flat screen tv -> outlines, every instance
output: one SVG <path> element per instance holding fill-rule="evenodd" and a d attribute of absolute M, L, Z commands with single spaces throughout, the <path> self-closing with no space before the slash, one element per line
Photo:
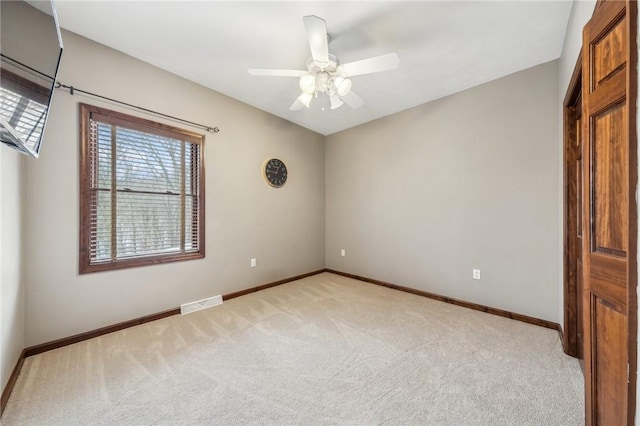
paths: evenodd
<path fill-rule="evenodd" d="M 25 154 L 37 158 L 40 152 L 41 144 L 56 82 L 57 74 L 63 50 L 62 40 L 53 0 L 33 2 L 37 8 L 23 1 L 12 1 L 0 0 L 0 141 Z"/>

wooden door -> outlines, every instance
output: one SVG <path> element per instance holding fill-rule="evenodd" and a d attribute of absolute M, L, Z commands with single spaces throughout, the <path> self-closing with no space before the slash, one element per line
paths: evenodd
<path fill-rule="evenodd" d="M 628 1 L 604 1 L 597 4 L 592 18 L 583 29 L 583 111 L 582 115 L 584 140 L 583 153 L 584 199 L 583 272 L 586 410 L 586 424 L 617 425 L 633 424 L 635 405 L 636 334 L 636 230 L 637 218 L 635 192 L 637 178 L 636 135 L 636 72 L 637 54 L 635 41 L 636 27 L 636 3 Z"/>

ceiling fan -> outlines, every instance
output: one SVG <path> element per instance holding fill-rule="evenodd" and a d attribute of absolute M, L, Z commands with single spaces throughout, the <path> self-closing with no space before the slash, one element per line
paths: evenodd
<path fill-rule="evenodd" d="M 351 90 L 352 84 L 350 77 L 394 69 L 399 65 L 399 57 L 395 52 L 352 62 L 344 64 L 340 64 L 337 58 L 329 52 L 328 47 L 329 39 L 325 21 L 317 16 L 312 15 L 303 17 L 311 53 L 306 65 L 307 70 L 274 69 L 262 68 L 249 68 L 249 74 L 259 76 L 272 76 L 295 77 L 299 78 L 299 86 L 302 92 L 289 109 L 294 111 L 299 110 L 304 106 L 309 108 L 312 99 L 320 93 L 326 94 L 330 98 L 331 110 L 341 107 L 345 102 L 353 109 L 361 107 L 363 103 L 362 99 Z"/>

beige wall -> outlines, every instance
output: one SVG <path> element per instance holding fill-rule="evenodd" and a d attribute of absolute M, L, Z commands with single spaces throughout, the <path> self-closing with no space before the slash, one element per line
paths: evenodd
<path fill-rule="evenodd" d="M 79 94 L 56 93 L 40 158 L 26 165 L 26 224 L 25 243 L 29 250 L 29 265 L 26 270 L 27 292 L 27 346 L 44 342 L 176 307 L 183 303 L 229 292 L 324 268 L 324 137 L 69 32 L 63 32 L 65 47 L 59 79 L 66 84 L 196 122 L 220 127 L 220 134 L 206 134 L 205 149 L 206 179 L 206 259 L 83 275 L 78 275 L 78 103 L 83 102 L 145 116 L 137 111 L 132 111 Z M 262 162 L 271 155 L 283 159 L 289 168 L 289 180 L 282 189 L 273 189 L 266 184 L 261 174 Z M 251 257 L 257 258 L 257 268 L 250 268 Z"/>
<path fill-rule="evenodd" d="M 558 247 L 558 149 L 557 60 L 500 79 L 328 137 L 326 149 L 326 267 L 558 322 L 558 274 L 561 258 Z M 481 269 L 482 280 L 472 280 L 472 268 Z M 346 249 L 346 257 L 340 257 L 340 249 Z"/>
<path fill-rule="evenodd" d="M 23 270 L 23 197 L 23 161 L 30 161 L 18 152 L 2 144 L 0 148 L 0 198 L 1 202 L 0 213 L 0 393 L 4 388 L 25 344 L 25 284 Z"/>
<path fill-rule="evenodd" d="M 25 285 L 23 263 L 23 212 L 24 186 L 23 182 L 24 162 L 30 160 L 17 151 L 0 143 L 0 317 L 0 393 L 3 391 L 25 345 Z M 2 21 L 3 53 L 11 55 L 19 51 L 19 59 L 35 66 L 39 65 L 40 56 L 35 52 L 26 52 L 22 44 L 23 40 L 10 36 L 17 30 L 15 15 L 24 9 L 29 9 L 36 19 L 43 19 L 45 15 L 31 7 L 24 7 L 20 4 L 3 2 L 1 15 Z M 4 39 L 11 40 L 9 47 Z M 40 33 L 42 29 L 38 27 L 35 31 Z"/>

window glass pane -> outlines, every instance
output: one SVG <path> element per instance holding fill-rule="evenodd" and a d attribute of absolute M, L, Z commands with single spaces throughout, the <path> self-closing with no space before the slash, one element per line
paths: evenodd
<path fill-rule="evenodd" d="M 198 232 L 197 225 L 197 205 L 193 205 L 196 201 L 195 197 L 187 196 L 185 200 L 185 251 L 190 251 L 198 249 L 197 232 Z"/>
<path fill-rule="evenodd" d="M 180 252 L 180 242 L 181 206 L 180 197 L 175 195 L 166 195 L 117 192 L 117 236 L 118 240 L 117 247 L 118 257 L 147 255 L 155 253 L 164 253 Z"/>
<path fill-rule="evenodd" d="M 125 128 L 117 127 L 117 185 L 118 189 L 129 189 L 139 191 L 180 193 L 181 183 L 181 141 Z"/>
<path fill-rule="evenodd" d="M 92 213 L 94 224 L 92 227 L 93 233 L 93 237 L 95 241 L 91 255 L 98 261 L 103 261 L 111 258 L 111 193 L 108 191 L 96 191 L 97 196 L 95 197 L 96 207 Z"/>
<path fill-rule="evenodd" d="M 95 130 L 97 139 L 97 153 L 96 157 L 97 164 L 93 165 L 97 170 L 98 181 L 97 186 L 99 188 L 111 188 L 111 126 L 98 122 Z"/>
<path fill-rule="evenodd" d="M 193 155 L 193 150 L 194 150 L 190 144 L 186 144 L 184 164 L 185 170 L 185 194 L 193 194 L 192 189 L 193 191 L 192 185 Z"/>

